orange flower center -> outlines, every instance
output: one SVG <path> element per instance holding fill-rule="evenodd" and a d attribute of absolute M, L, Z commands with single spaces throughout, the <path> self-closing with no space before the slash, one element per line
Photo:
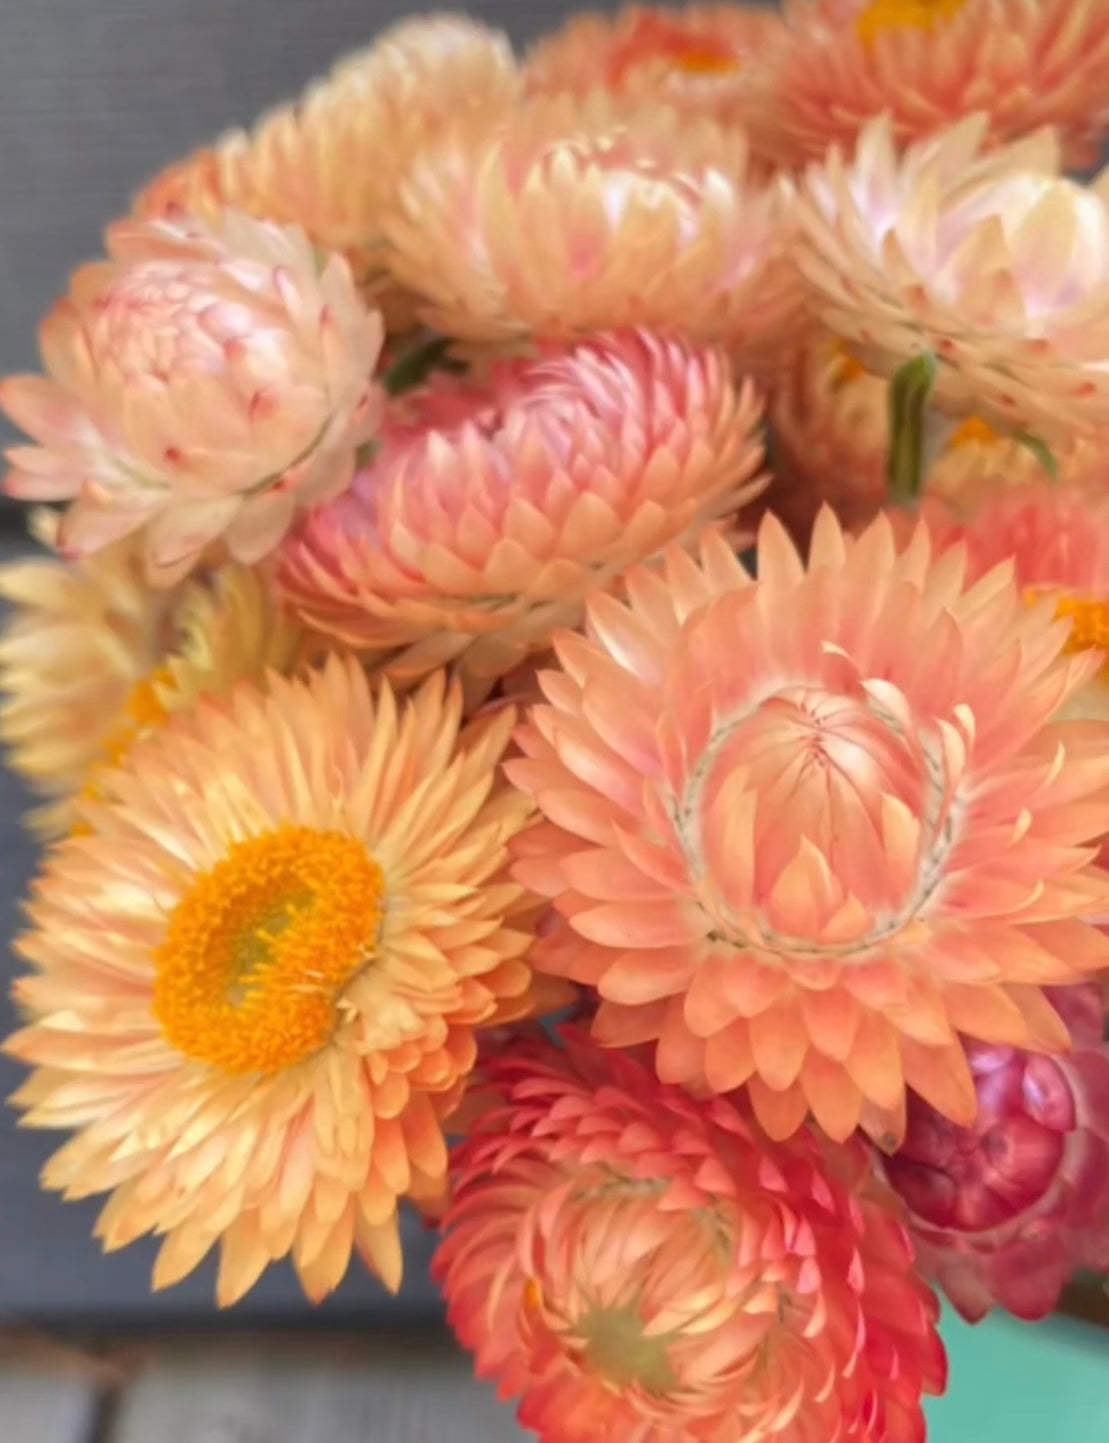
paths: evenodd
<path fill-rule="evenodd" d="M 947 445 L 949 450 L 955 450 L 973 444 L 993 444 L 999 440 L 998 433 L 986 422 L 977 416 L 971 416 L 962 422 L 949 438 Z"/>
<path fill-rule="evenodd" d="M 1063 651 L 1072 654 L 1093 650 L 1106 651 L 1106 660 L 1102 669 L 1102 676 L 1109 680 L 1109 601 L 1065 594 L 1061 592 L 1055 598 L 1055 619 L 1069 621 L 1071 630 Z M 1031 588 L 1025 591 L 1025 600 L 1030 603 L 1040 600 L 1044 592 Z"/>
<path fill-rule="evenodd" d="M 165 939 L 156 952 L 153 1011 L 166 1039 L 182 1054 L 229 1074 L 276 1073 L 309 1057 L 325 1046 L 335 1029 L 338 999 L 346 985 L 372 959 L 383 911 L 384 880 L 380 869 L 357 839 L 286 824 L 274 831 L 236 843 L 211 870 L 198 876 L 170 915 Z"/>
<path fill-rule="evenodd" d="M 879 34 L 909 29 L 915 29 L 930 32 L 962 9 L 967 0 L 872 0 L 862 10 L 856 19 L 856 32 L 863 43 L 871 43 Z"/>
<path fill-rule="evenodd" d="M 151 731 L 164 724 L 169 714 L 160 697 L 174 685 L 168 668 L 160 668 L 141 679 L 135 684 L 123 705 L 118 722 L 103 743 L 101 760 L 95 765 L 81 792 L 82 800 L 99 801 L 104 797 L 99 777 L 104 769 L 119 766 L 134 743 Z M 71 829 L 71 835 L 87 835 L 90 829 L 86 823 L 78 821 Z"/>
<path fill-rule="evenodd" d="M 637 68 L 646 63 L 661 63 L 678 73 L 693 76 L 725 76 L 739 72 L 742 60 L 728 44 L 708 32 L 693 32 L 661 15 L 647 15 L 641 17 L 625 42 L 616 49 L 611 58 L 610 73 L 611 83 L 620 84 Z"/>

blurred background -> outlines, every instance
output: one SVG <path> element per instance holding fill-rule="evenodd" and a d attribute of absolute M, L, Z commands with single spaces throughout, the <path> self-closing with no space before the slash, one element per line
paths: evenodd
<path fill-rule="evenodd" d="M 400 1301 L 391 1301 L 356 1268 L 336 1296 L 314 1313 L 303 1302 L 289 1270 L 274 1267 L 229 1319 L 212 1307 L 213 1269 L 203 1268 L 165 1295 L 148 1291 L 153 1247 L 140 1244 L 106 1258 L 90 1236 L 98 1204 L 66 1204 L 37 1190 L 37 1170 L 58 1139 L 17 1130 L 12 1112 L 0 1108 L 0 1441 L 8 1443 L 365 1443 L 498 1442 L 524 1436 L 443 1340 L 438 1304 L 425 1276 L 431 1241 L 413 1223 L 408 1241 L 408 1276 Z M 418 6 L 389 0 L 0 0 L 0 374 L 36 367 L 36 323 L 77 263 L 98 253 L 101 227 L 124 210 L 138 185 L 164 163 L 295 93 L 339 55 Z M 1093 1386 L 1109 1358 L 1109 1335 L 1073 1322 L 1034 1332 L 1006 1323 L 974 1331 L 948 1328 L 957 1356 L 953 1397 L 936 1412 L 935 1435 L 944 1443 L 995 1434 L 1002 1420 L 1009 1440 L 1109 1437 L 1104 1390 Z M 35 856 L 19 822 L 27 800 L 11 776 L 0 771 L 0 1034 L 13 1025 L 7 1000 L 8 948 Z M 525 41 L 578 7 L 566 0 L 479 0 L 464 6 Z M 18 509 L 0 500 L 0 556 L 10 556 L 24 545 Z M 1026 1382 L 1028 1403 L 997 1412 L 1002 1375 Z M 19 1069 L 0 1057 L 0 1095 L 18 1082 Z M 1059 1398 L 1074 1408 L 1074 1432 L 1060 1433 Z"/>

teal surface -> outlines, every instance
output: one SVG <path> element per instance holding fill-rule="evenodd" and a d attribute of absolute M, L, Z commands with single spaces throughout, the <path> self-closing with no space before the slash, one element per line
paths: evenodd
<path fill-rule="evenodd" d="M 929 1443 L 1088 1443 L 1109 1443 L 1109 1330 L 1061 1319 L 1030 1326 L 1005 1317 L 991 1317 L 972 1328 L 946 1311 L 941 1328 L 949 1358 L 949 1384 L 946 1396 L 926 1404 Z"/>

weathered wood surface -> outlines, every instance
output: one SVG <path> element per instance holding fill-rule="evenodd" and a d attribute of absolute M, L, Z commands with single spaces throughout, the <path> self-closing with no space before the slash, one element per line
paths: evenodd
<path fill-rule="evenodd" d="M 0 1366 L 0 1438 L 5 1443 L 472 1443 L 527 1443 L 509 1408 L 498 1405 L 492 1391 L 474 1381 L 467 1362 L 440 1340 L 404 1346 L 383 1339 L 355 1346 L 307 1341 L 290 1345 L 255 1341 L 223 1348 L 170 1345 L 150 1352 L 117 1388 L 73 1368 L 62 1374 Z"/>

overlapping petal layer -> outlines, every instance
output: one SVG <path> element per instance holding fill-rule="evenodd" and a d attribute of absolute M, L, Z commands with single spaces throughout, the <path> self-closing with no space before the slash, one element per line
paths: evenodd
<path fill-rule="evenodd" d="M 945 1362 L 935 1329 L 936 1303 L 914 1273 L 907 1237 L 885 1189 L 875 1184 L 857 1140 L 831 1151 L 805 1131 L 786 1144 L 770 1142 L 741 1107 L 721 1098 L 700 1106 L 678 1089 L 660 1086 L 645 1067 L 626 1056 L 602 1055 L 572 1039 L 567 1053 L 548 1043 L 511 1048 L 487 1066 L 490 1097 L 452 1162 L 454 1189 L 435 1266 L 448 1300 L 450 1324 L 504 1397 L 520 1397 L 520 1421 L 545 1443 L 588 1443 L 601 1438 L 637 1443 L 805 1443 L 818 1439 L 919 1443 L 924 1436 L 920 1394 L 943 1389 Z"/>
<path fill-rule="evenodd" d="M 528 804 L 496 779 L 510 713 L 459 734 L 460 698 L 434 678 L 402 709 L 387 688 L 373 696 L 360 669 L 335 657 L 303 683 L 273 678 L 266 693 L 241 685 L 227 701 L 202 703 L 136 746 L 98 800 L 81 808 L 88 834 L 58 844 L 37 881 L 19 951 L 32 970 L 15 984 L 26 1025 L 7 1042 L 8 1051 L 35 1069 L 16 1097 L 27 1124 L 74 1133 L 45 1168 L 44 1184 L 74 1199 L 109 1192 L 96 1232 L 110 1250 L 151 1232 L 163 1238 L 153 1276 L 157 1287 L 179 1280 L 218 1247 L 220 1303 L 240 1298 L 270 1263 L 289 1255 L 308 1296 L 318 1299 L 338 1285 L 354 1252 L 394 1290 L 402 1273 L 396 1209 L 402 1195 L 433 1205 L 445 1186 L 446 1151 L 441 1127 L 476 1056 L 475 1030 L 529 1008 L 528 933 L 513 925 L 522 894 L 503 874 L 508 839 L 528 820 Z"/>
<path fill-rule="evenodd" d="M 546 822 L 518 838 L 516 876 L 552 902 L 563 920 L 535 948 L 536 965 L 598 988 L 594 1035 L 612 1047 L 656 1040 L 659 1077 L 721 1094 L 746 1082 L 759 1119 L 773 1135 L 788 1135 L 810 1110 L 831 1137 L 843 1139 L 860 1123 L 887 1145 L 901 1135 L 906 1085 L 958 1123 L 973 1120 L 976 1093 L 957 1032 L 995 1043 L 1049 1050 L 1066 1044 L 1066 1032 L 1041 989 L 1106 967 L 1109 944 L 1089 919 L 1106 910 L 1109 880 L 1090 863 L 1105 821 L 1109 764 L 1101 728 L 1051 721 L 1096 667 L 1096 657 L 1059 655 L 1067 637 L 1048 602 L 1027 606 L 1004 567 L 970 585 L 957 549 L 935 559 L 926 524 L 900 549 L 885 517 L 851 540 L 827 511 L 818 518 L 807 568 L 772 516 L 759 528 L 757 582 L 716 537 L 705 541 L 700 562 L 674 553 L 662 572 L 637 571 L 627 579 L 628 604 L 600 597 L 590 603 L 586 635 L 557 642 L 562 669 L 544 678 L 548 705 L 534 708 L 517 738 L 526 757 L 506 763 L 511 780 L 535 798 Z"/>

